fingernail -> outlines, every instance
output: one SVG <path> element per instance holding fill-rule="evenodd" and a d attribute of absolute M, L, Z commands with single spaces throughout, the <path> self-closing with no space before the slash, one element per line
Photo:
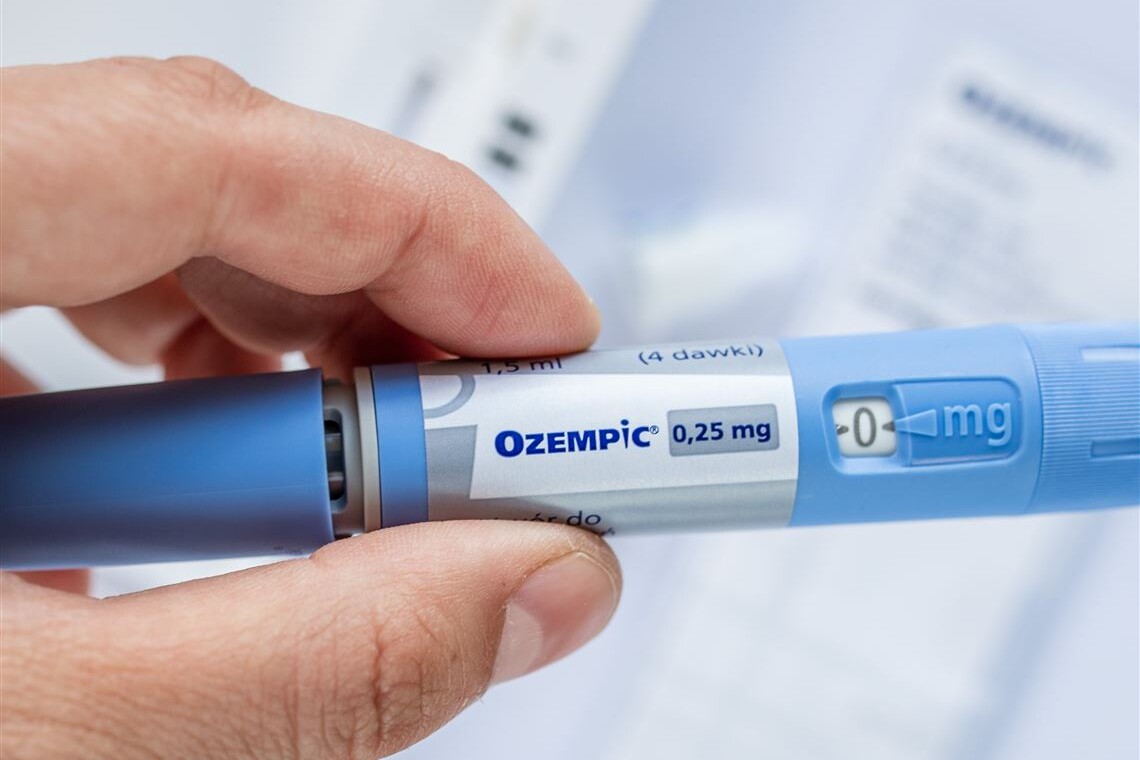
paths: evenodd
<path fill-rule="evenodd" d="M 612 615 L 617 602 L 618 593 L 615 578 L 597 561 L 583 552 L 575 552 L 552 562 L 533 572 L 514 593 L 507 603 L 504 627 L 492 675 L 492 683 L 497 683 L 521 676 L 557 659 L 580 647 L 601 631 Z"/>
<path fill-rule="evenodd" d="M 592 297 L 587 294 L 586 295 L 588 303 L 593 313 L 594 321 L 593 329 L 595 338 L 600 331 L 603 323 L 602 312 Z"/>

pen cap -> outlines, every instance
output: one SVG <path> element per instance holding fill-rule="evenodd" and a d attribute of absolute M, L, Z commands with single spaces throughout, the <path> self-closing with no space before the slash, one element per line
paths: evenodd
<path fill-rule="evenodd" d="M 82 566 L 306 552 L 332 540 L 320 372 L 310 371 L 205 379 L 3 398 L 0 406 L 0 566 L 16 568 Z"/>
<path fill-rule="evenodd" d="M 1027 511 L 1036 512 L 1140 504 L 1140 325 L 1133 323 L 1108 324 L 1021 326 L 1036 367 L 1041 400 L 1042 426 L 1041 462 L 1037 486 Z"/>

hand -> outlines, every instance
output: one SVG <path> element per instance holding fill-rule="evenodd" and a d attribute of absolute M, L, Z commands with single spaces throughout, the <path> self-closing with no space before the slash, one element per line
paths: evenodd
<path fill-rule="evenodd" d="M 598 315 L 586 296 L 525 224 L 472 173 L 430 152 L 354 123 L 278 102 L 218 64 L 199 59 L 131 60 L 4 70 L 0 196 L 0 308 L 43 303 L 61 308 L 83 334 L 117 358 L 136 363 L 161 362 L 169 377 L 272 370 L 283 352 L 299 350 L 333 376 L 381 360 L 564 352 L 585 348 L 597 334 Z M 490 521 L 407 526 L 340 541 L 302 559 L 99 602 L 4 574 L 0 628 L 0 755 L 6 757 L 369 758 L 397 751 L 431 733 L 496 682 L 527 673 L 572 651 L 596 634 L 611 616 L 621 585 L 616 559 L 601 541 L 583 531 L 558 526 Z M 5 371 L 3 392 L 25 391 L 19 376 Z M 79 577 L 54 575 L 50 585 L 75 587 Z"/>

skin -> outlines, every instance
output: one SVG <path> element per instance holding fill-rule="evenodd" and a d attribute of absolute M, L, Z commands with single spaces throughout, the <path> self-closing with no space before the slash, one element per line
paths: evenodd
<path fill-rule="evenodd" d="M 367 127 L 277 101 L 214 61 L 115 59 L 73 65 L 3 69 L 0 192 L 0 309 L 39 304 L 59 307 L 85 336 L 121 361 L 162 364 L 169 378 L 274 370 L 284 352 L 299 350 L 330 375 L 345 377 L 353 366 L 391 360 L 563 353 L 586 348 L 600 328 L 597 310 L 557 260 L 500 198 L 469 171 L 445 158 Z M 534 670 L 580 646 L 605 625 L 620 593 L 620 572 L 612 552 L 593 535 L 567 527 L 491 521 L 406 526 L 337 542 L 306 558 L 113 599 L 88 599 L 83 573 L 1 574 L 0 585 L 0 757 L 371 758 L 395 752 L 433 732 L 496 682 Z M 6 365 L 0 379 L 4 394 L 32 391 L 27 381 Z"/>

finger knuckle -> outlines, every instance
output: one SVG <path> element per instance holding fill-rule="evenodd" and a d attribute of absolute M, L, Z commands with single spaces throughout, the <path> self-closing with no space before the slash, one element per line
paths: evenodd
<path fill-rule="evenodd" d="M 188 96 L 199 103 L 204 102 L 209 105 L 246 109 L 259 103 L 265 96 L 263 92 L 251 86 L 244 78 L 227 66 L 213 59 L 194 56 L 182 56 L 168 59 L 162 62 L 166 85 L 169 89 Z"/>
<path fill-rule="evenodd" d="M 485 181 L 471 168 L 465 164 L 445 156 L 441 156 L 442 165 L 452 183 L 462 188 L 465 192 L 469 192 L 473 189 L 479 191 L 490 188 Z"/>
<path fill-rule="evenodd" d="M 470 167 L 446 157 L 443 170 L 445 192 L 440 195 L 457 206 L 457 210 L 462 210 L 461 204 L 466 204 L 472 218 L 482 223 L 487 221 L 486 211 L 506 205 L 496 191 Z"/>
<path fill-rule="evenodd" d="M 265 685 L 275 700 L 274 719 L 258 730 L 263 743 L 269 741 L 282 757 L 328 757 L 371 758 L 395 752 L 419 740 L 444 723 L 485 688 L 486 677 L 468 665 L 469 645 L 454 615 L 441 600 L 390 587 L 372 604 L 337 602 L 317 618 L 309 616 L 297 627 L 296 637 L 282 643 L 282 651 L 293 660 L 282 672 L 290 674 Z"/>
<path fill-rule="evenodd" d="M 386 606 L 374 622 L 366 673 L 365 698 L 358 700 L 353 722 L 357 746 L 390 752 L 417 741 L 446 720 L 481 691 L 481 680 L 470 677 L 467 654 L 453 621 L 444 606 L 417 598 Z"/>

